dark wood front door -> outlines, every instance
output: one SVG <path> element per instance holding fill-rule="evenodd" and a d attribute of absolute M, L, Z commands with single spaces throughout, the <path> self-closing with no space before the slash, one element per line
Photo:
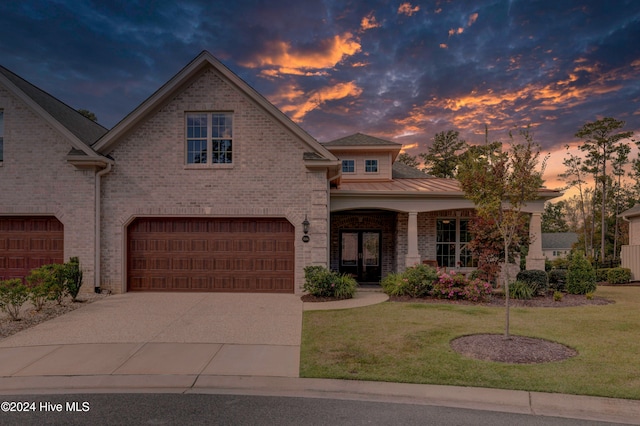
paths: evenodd
<path fill-rule="evenodd" d="M 361 283 L 379 283 L 381 278 L 381 232 L 376 230 L 343 230 L 340 234 L 340 272 L 347 273 L 351 275 Z"/>

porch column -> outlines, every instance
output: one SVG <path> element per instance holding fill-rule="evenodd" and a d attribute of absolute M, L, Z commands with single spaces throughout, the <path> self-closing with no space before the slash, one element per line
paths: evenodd
<path fill-rule="evenodd" d="M 541 212 L 535 212 L 531 214 L 530 225 L 530 240 L 529 251 L 526 260 L 526 270 L 545 270 L 545 258 L 542 251 L 541 232 Z"/>
<path fill-rule="evenodd" d="M 409 212 L 408 215 L 407 240 L 408 247 L 405 264 L 407 268 L 413 266 L 421 261 L 421 257 L 418 251 L 418 235 L 417 212 Z"/>

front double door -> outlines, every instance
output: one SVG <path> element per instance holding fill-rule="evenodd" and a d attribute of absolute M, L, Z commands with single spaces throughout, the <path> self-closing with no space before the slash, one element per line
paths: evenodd
<path fill-rule="evenodd" d="M 360 283 L 379 283 L 381 278 L 381 232 L 374 230 L 343 230 L 340 234 L 341 247 L 340 258 L 340 272 L 350 274 Z"/>

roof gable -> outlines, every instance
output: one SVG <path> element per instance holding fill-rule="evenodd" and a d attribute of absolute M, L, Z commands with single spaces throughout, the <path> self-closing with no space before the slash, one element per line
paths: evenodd
<path fill-rule="evenodd" d="M 89 146 L 106 133 L 107 129 L 87 118 L 69 106 L 8 70 L 0 65 L 0 81 L 16 96 L 25 102 L 38 114 L 67 137 L 73 148 L 86 156 L 97 157 L 96 153 Z"/>
<path fill-rule="evenodd" d="M 397 143 L 360 133 L 351 135 L 328 142 L 322 144 L 326 147 L 346 147 L 344 148 L 353 147 L 388 147 L 392 149 L 401 149 L 402 144 Z"/>
<path fill-rule="evenodd" d="M 322 164 L 326 167 L 338 168 L 340 163 L 338 159 L 281 111 L 208 52 L 204 51 L 199 55 L 152 95 L 121 121 L 93 146 L 96 151 L 107 154 L 116 146 L 123 135 L 133 129 L 150 113 L 173 97 L 190 80 L 206 68 L 211 67 L 216 70 L 221 78 L 227 83 L 235 87 L 246 95 L 252 102 L 265 111 L 274 119 L 290 131 L 308 146 L 306 160 L 313 160 L 314 166 Z"/>
<path fill-rule="evenodd" d="M 578 241 L 578 236 L 576 233 L 568 232 L 562 233 L 541 233 L 541 243 L 543 249 L 568 249 L 572 248 L 573 244 Z"/>

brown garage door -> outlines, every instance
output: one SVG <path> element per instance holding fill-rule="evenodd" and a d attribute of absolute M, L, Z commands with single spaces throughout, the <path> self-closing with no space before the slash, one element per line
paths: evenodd
<path fill-rule="evenodd" d="M 294 293 L 294 227 L 285 219 L 191 218 L 138 218 L 128 226 L 128 249 L 127 286 L 129 291 L 198 291 Z"/>
<path fill-rule="evenodd" d="M 0 279 L 23 278 L 27 276 L 31 270 L 45 264 L 58 263 L 64 263 L 64 252 L 63 248 L 64 232 L 62 223 L 54 217 L 0 217 Z"/>

